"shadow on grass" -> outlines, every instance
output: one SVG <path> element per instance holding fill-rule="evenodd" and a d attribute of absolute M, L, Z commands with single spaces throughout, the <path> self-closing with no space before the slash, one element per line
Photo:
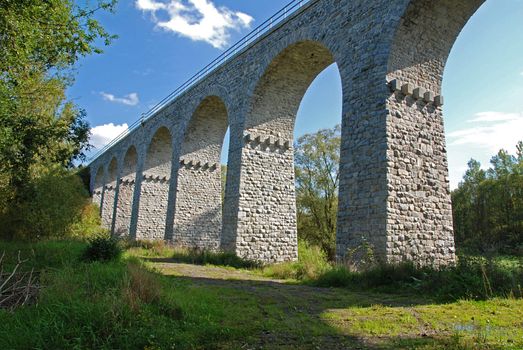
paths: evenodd
<path fill-rule="evenodd" d="M 171 259 L 171 262 L 176 262 L 200 265 L 213 265 L 231 267 L 243 269 L 249 269 L 261 267 L 261 265 L 254 261 L 243 259 L 233 253 L 223 252 L 214 252 L 206 250 L 196 249 L 181 249 L 175 251 Z"/>
<path fill-rule="evenodd" d="M 248 324 L 252 325 L 243 340 L 233 340 L 226 344 L 226 348 L 273 349 L 416 349 L 501 349 L 506 347 L 478 343 L 476 338 L 465 339 L 455 332 L 443 332 L 439 334 L 430 328 L 426 321 L 421 320 L 412 308 L 433 303 L 423 296 L 403 295 L 395 295 L 373 292 L 351 292 L 342 289 L 313 287 L 298 285 L 291 285 L 270 281 L 234 280 L 180 276 L 167 277 L 194 288 L 207 288 L 214 291 L 231 310 L 223 322 L 227 327 L 241 328 Z M 356 316 L 353 320 L 350 315 L 339 317 L 339 310 L 355 310 L 356 315 L 362 310 L 367 310 L 376 318 L 371 320 L 364 316 Z M 407 332 L 399 332 L 400 327 Z M 390 330 L 382 329 L 388 325 Z M 397 313 L 391 313 L 390 307 Z M 239 305 L 241 312 L 237 312 Z"/>

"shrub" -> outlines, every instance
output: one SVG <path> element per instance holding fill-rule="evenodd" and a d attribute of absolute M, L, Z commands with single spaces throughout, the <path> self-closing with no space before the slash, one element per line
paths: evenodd
<path fill-rule="evenodd" d="M 19 201 L 10 203 L 6 210 L 0 210 L 0 236 L 9 239 L 15 238 L 19 239 L 32 240 L 47 238 L 85 237 L 99 230 L 100 223 L 97 210 L 91 203 L 89 196 L 80 178 L 72 172 L 58 168 L 34 170 L 35 174 L 26 185 Z"/>
<path fill-rule="evenodd" d="M 93 238 L 100 234 L 103 230 L 101 226 L 100 207 L 92 203 L 88 202 L 84 206 L 81 210 L 78 220 L 73 223 L 70 228 L 69 234 L 72 238 L 85 239 Z"/>
<path fill-rule="evenodd" d="M 102 262 L 114 260 L 120 257 L 122 250 L 117 240 L 110 238 L 103 237 L 99 237 L 90 241 L 89 245 L 84 252 L 83 257 L 84 260 L 89 262 L 98 261 L 102 261 Z"/>

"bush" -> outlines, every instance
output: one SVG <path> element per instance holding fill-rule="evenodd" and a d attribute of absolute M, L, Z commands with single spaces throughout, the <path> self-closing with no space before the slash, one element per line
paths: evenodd
<path fill-rule="evenodd" d="M 47 238 L 87 237 L 100 229 L 100 220 L 96 206 L 92 205 L 88 193 L 79 176 L 72 172 L 57 168 L 35 170 L 35 175 L 25 187 L 17 203 L 13 202 L 4 210 L 0 210 L 0 236 L 9 239 L 15 239 L 33 240 Z"/>
<path fill-rule="evenodd" d="M 101 227 L 101 223 L 100 210 L 99 206 L 94 204 L 89 201 L 81 210 L 80 215 L 77 221 L 73 222 L 67 235 L 73 238 L 84 239 L 94 238 L 101 233 L 99 232 L 105 231 Z"/>
<path fill-rule="evenodd" d="M 100 261 L 104 262 L 114 260 L 120 257 L 122 253 L 122 249 L 119 245 L 118 241 L 112 238 L 100 237 L 90 240 L 90 242 L 83 255 L 83 259 L 89 262 Z"/>

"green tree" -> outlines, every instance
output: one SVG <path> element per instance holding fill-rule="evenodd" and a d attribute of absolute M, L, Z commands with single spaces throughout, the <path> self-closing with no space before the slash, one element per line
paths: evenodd
<path fill-rule="evenodd" d="M 468 163 L 469 167 L 462 181 L 452 195 L 455 234 L 458 247 L 482 251 L 517 253 L 523 246 L 523 142 L 519 142 L 517 146 L 517 155 L 510 155 L 506 150 L 500 150 L 491 160 L 491 167 L 486 171 L 482 170 L 479 162 L 472 160 Z"/>
<path fill-rule="evenodd" d="M 305 135 L 299 138 L 295 146 L 296 199 L 297 206 L 298 234 L 300 238 L 319 246 L 327 253 L 330 259 L 335 259 L 336 216 L 337 217 L 339 177 L 339 154 L 341 138 L 341 128 L 340 124 L 332 129 L 321 130 L 313 134 Z"/>
<path fill-rule="evenodd" d="M 73 67 L 80 57 L 101 52 L 95 43 L 100 40 L 108 45 L 112 38 L 93 17 L 97 10 L 113 10 L 116 1 L 99 0 L 93 8 L 76 6 L 71 0 L 0 0 L 0 195 L 0 212 L 4 230 L 8 229 L 10 236 L 16 228 L 6 223 L 6 219 L 19 212 L 35 194 L 35 185 L 39 176 L 47 176 L 54 166 L 71 167 L 74 161 L 83 159 L 85 150 L 89 148 L 89 126 L 85 119 L 85 112 L 66 99 L 65 90 L 73 81 Z"/>

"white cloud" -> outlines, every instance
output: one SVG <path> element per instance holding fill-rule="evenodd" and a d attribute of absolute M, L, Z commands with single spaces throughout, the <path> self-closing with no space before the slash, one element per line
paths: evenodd
<path fill-rule="evenodd" d="M 522 114 L 516 113 L 511 113 L 489 112 L 480 112 L 482 113 L 477 113 L 473 119 L 467 120 L 468 123 L 483 122 L 493 122 L 512 121 L 521 118 Z"/>
<path fill-rule="evenodd" d="M 130 106 L 136 106 L 139 102 L 139 98 L 137 93 L 131 93 L 122 97 L 117 97 L 114 95 L 109 93 L 101 92 L 100 94 L 104 100 L 111 102 L 118 103 Z"/>
<path fill-rule="evenodd" d="M 166 4 L 158 2 L 154 0 L 137 0 L 136 3 L 136 7 L 144 11 L 155 11 L 166 8 Z"/>
<path fill-rule="evenodd" d="M 523 140 L 523 113 L 483 112 L 477 114 L 466 122 L 475 124 L 474 126 L 453 131 L 447 134 L 450 178 L 451 188 L 456 188 L 462 177 L 466 169 L 465 165 L 471 157 L 481 162 L 483 168 L 488 168 L 490 165 L 490 160 L 500 149 L 504 149 L 515 155 L 516 150 L 516 145 L 518 141 Z"/>
<path fill-rule="evenodd" d="M 135 0 L 135 6 L 144 12 L 150 12 L 152 19 L 158 27 L 163 29 L 191 39 L 195 41 L 204 41 L 212 45 L 213 47 L 223 49 L 228 45 L 230 38 L 230 30 L 239 30 L 243 28 L 249 28 L 254 18 L 247 14 L 240 12 L 235 12 L 225 7 L 216 7 L 212 1 L 208 0 L 170 0 L 163 2 L 156 0 Z M 169 20 L 161 21 L 156 15 L 158 11 L 166 12 Z"/>
<path fill-rule="evenodd" d="M 484 112 L 476 114 L 475 118 L 468 121 L 468 122 L 479 124 L 474 127 L 454 131 L 447 135 L 450 141 L 449 146 L 462 145 L 469 145 L 478 147 L 494 153 L 503 148 L 511 151 L 515 151 L 515 146 L 518 141 L 523 139 L 523 113 Z"/>
<path fill-rule="evenodd" d="M 119 135 L 123 133 L 128 131 L 128 125 L 125 123 L 121 125 L 114 125 L 113 123 L 109 123 L 91 128 L 91 134 L 90 143 L 97 149 L 101 149 Z"/>

